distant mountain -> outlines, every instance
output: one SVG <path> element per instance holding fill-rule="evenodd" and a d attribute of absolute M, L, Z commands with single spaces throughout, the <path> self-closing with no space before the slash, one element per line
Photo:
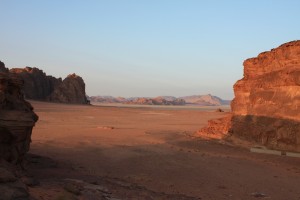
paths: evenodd
<path fill-rule="evenodd" d="M 216 96 L 210 95 L 212 94 L 209 94 L 205 95 L 196 95 L 181 97 L 179 98 L 184 99 L 187 104 L 192 104 L 206 106 L 216 106 L 225 105 L 229 105 L 231 101 L 229 100 L 224 100 Z"/>
<path fill-rule="evenodd" d="M 168 101 L 173 101 L 177 99 L 179 99 L 173 96 L 159 96 L 155 98 L 160 98 L 164 99 Z"/>
<path fill-rule="evenodd" d="M 147 105 L 185 105 L 185 101 L 182 99 L 174 98 L 176 99 L 170 98 L 159 97 L 153 98 L 148 98 L 140 97 L 142 98 L 137 98 L 130 100 L 124 103 L 129 104 Z"/>
<path fill-rule="evenodd" d="M 106 103 L 123 103 L 127 101 L 127 99 L 122 97 L 118 97 L 106 96 L 93 96 L 89 97 L 89 98 L 91 102 Z"/>
<path fill-rule="evenodd" d="M 144 97 L 135 97 L 125 98 L 121 97 L 103 96 L 93 96 L 89 97 L 89 98 L 91 102 L 106 103 L 122 103 L 126 104 L 147 105 L 184 105 L 188 104 L 192 105 L 211 106 L 229 105 L 231 101 L 227 100 L 224 100 L 216 96 L 213 96 L 209 94 L 207 95 L 197 95 L 181 97 L 177 98 L 173 96 L 159 96 L 154 98 Z"/>

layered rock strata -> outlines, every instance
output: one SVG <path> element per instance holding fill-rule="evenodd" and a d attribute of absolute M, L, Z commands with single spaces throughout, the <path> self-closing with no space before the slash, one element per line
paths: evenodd
<path fill-rule="evenodd" d="M 270 148 L 291 151 L 300 151 L 300 41 L 293 41 L 282 45 L 270 51 L 261 53 L 257 57 L 248 59 L 244 63 L 244 77 L 235 83 L 234 88 L 235 97 L 231 104 L 232 113 L 231 124 L 227 131 L 231 134 L 239 136 L 245 139 L 257 142 Z"/>
<path fill-rule="evenodd" d="M 29 149 L 30 144 L 31 140 L 31 135 L 32 129 L 39 117 L 33 112 L 33 108 L 28 102 L 24 100 L 24 96 L 21 91 L 21 88 L 23 84 L 23 80 L 13 73 L 3 72 L 5 70 L 1 70 L 0 75 L 0 145 L 0 159 L 3 159 L 12 163 L 17 163 L 21 162 L 25 154 Z"/>
<path fill-rule="evenodd" d="M 24 81 L 17 75 L 8 71 L 2 62 L 0 62 L 0 194 L 0 200 L 28 199 L 28 191 L 26 185 L 21 180 L 17 172 L 17 166 L 21 166 L 25 155 L 28 151 L 30 146 L 31 140 L 32 129 L 39 117 L 33 112 L 33 107 L 28 102 L 24 100 L 24 96 L 21 90 Z"/>

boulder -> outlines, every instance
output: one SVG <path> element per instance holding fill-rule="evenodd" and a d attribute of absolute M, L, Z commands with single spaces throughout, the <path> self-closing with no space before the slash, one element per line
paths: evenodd
<path fill-rule="evenodd" d="M 20 199 L 25 200 L 29 200 L 29 194 L 27 186 L 17 177 L 16 172 L 17 171 L 16 166 L 9 163 L 3 160 L 0 160 L 0 200 L 18 200 Z"/>

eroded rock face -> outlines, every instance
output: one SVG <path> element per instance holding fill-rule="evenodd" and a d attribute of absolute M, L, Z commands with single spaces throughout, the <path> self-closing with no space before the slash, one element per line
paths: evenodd
<path fill-rule="evenodd" d="M 12 73 L 18 74 L 24 81 L 24 85 L 23 89 L 26 99 L 38 100 L 45 101 L 50 101 L 62 103 L 67 103 L 86 104 L 88 103 L 85 92 L 85 86 L 84 82 L 82 78 L 74 74 L 69 75 L 67 78 L 62 81 L 62 79 L 47 75 L 41 70 L 37 68 L 26 67 L 24 68 L 14 68 L 9 71 Z"/>
<path fill-rule="evenodd" d="M 33 112 L 33 108 L 28 102 L 24 100 L 24 96 L 21 90 L 24 83 L 20 77 L 14 73 L 9 73 L 8 69 L 6 69 L 4 63 L 0 62 L 0 200 L 6 200 L 29 199 L 28 187 L 21 181 L 21 176 L 18 172 L 18 166 L 21 166 L 25 155 L 28 151 L 30 146 L 31 140 L 32 129 L 39 117 Z"/>
<path fill-rule="evenodd" d="M 222 123 L 218 123 L 210 122 L 209 127 L 200 131 L 205 131 L 216 130 L 220 133 L 228 132 L 239 137 L 262 144 L 270 148 L 291 151 L 300 151 L 300 41 L 294 41 L 282 45 L 270 51 L 259 54 L 257 57 L 248 59 L 244 62 L 244 77 L 235 83 L 234 88 L 235 97 L 231 104 L 232 116 L 230 120 L 230 126 L 224 131 Z M 229 121 L 225 120 L 228 125 Z"/>
<path fill-rule="evenodd" d="M 57 79 L 57 78 L 50 76 L 46 75 L 43 71 L 37 68 L 26 67 L 24 68 L 14 68 L 10 70 L 11 73 L 15 73 L 19 75 L 24 81 L 24 88 L 23 86 L 25 98 L 29 99 L 38 100 L 47 100 L 47 97 L 51 95 L 56 87 L 62 83 L 61 77 Z"/>
<path fill-rule="evenodd" d="M 33 108 L 28 102 L 24 100 L 24 96 L 21 91 L 21 88 L 23 84 L 23 80 L 16 75 L 7 71 L 5 72 L 0 72 L 0 158 L 12 163 L 21 163 L 25 154 L 29 149 L 31 138 L 32 127 L 34 126 L 36 121 L 38 120 L 38 116 L 33 112 Z"/>
<path fill-rule="evenodd" d="M 67 103 L 82 104 L 86 104 L 88 103 L 85 92 L 85 84 L 82 78 L 76 74 L 72 74 L 63 80 L 63 81 L 54 91 L 49 98 L 50 101 L 54 102 Z"/>
<path fill-rule="evenodd" d="M 293 150 L 300 151 L 300 41 L 294 41 L 282 45 L 270 51 L 259 54 L 257 57 L 248 59 L 244 62 L 244 78 L 238 81 L 234 86 L 235 97 L 231 105 L 233 114 L 232 123 L 232 133 L 261 143 L 271 148 L 286 150 Z"/>

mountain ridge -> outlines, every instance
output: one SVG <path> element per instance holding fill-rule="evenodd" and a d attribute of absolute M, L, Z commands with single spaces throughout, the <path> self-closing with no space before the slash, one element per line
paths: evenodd
<path fill-rule="evenodd" d="M 208 94 L 206 95 L 193 95 L 180 97 L 170 96 L 145 97 L 131 97 L 127 98 L 121 97 L 115 97 L 107 95 L 90 96 L 89 98 L 91 102 L 100 103 L 119 103 L 128 104 L 149 105 L 189 105 L 210 106 L 214 106 L 229 105 L 231 101 L 232 100 L 225 100 L 217 96 L 211 95 L 212 94 Z"/>

